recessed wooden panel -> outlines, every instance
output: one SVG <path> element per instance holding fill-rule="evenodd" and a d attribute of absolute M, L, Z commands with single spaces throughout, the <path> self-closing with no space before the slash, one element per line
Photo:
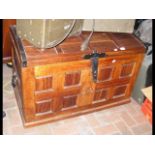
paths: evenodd
<path fill-rule="evenodd" d="M 134 63 L 130 63 L 126 64 L 123 64 L 122 67 L 121 74 L 120 75 L 121 77 L 130 76 L 132 73 L 134 65 Z"/>
<path fill-rule="evenodd" d="M 101 92 L 102 91 L 99 90 L 95 91 L 94 100 L 93 98 L 94 101 L 99 100 L 100 100 L 100 96 Z"/>
<path fill-rule="evenodd" d="M 65 81 L 64 85 L 66 86 L 70 86 L 79 84 L 80 82 L 80 74 L 81 76 L 80 72 L 73 72 L 69 73 L 66 73 L 65 76 Z"/>
<path fill-rule="evenodd" d="M 122 96 L 124 96 L 127 88 L 127 85 L 123 85 L 125 86 L 120 86 L 115 88 L 114 90 L 114 94 L 113 97 Z"/>
<path fill-rule="evenodd" d="M 99 69 L 99 73 L 98 78 L 99 81 L 103 81 L 110 80 L 112 77 L 112 69 L 114 68 L 110 67 L 105 68 Z"/>
<path fill-rule="evenodd" d="M 94 100 L 93 98 L 94 101 L 103 100 L 105 99 L 106 101 L 107 97 L 107 90 L 100 89 L 95 91 Z"/>
<path fill-rule="evenodd" d="M 52 89 L 52 76 L 46 76 L 48 77 L 44 76 L 46 77 L 37 77 L 36 80 L 36 89 L 37 91 L 49 89 Z"/>
<path fill-rule="evenodd" d="M 76 101 L 77 97 L 76 95 L 72 96 L 65 96 L 63 99 L 63 108 L 68 108 L 72 107 L 76 105 Z"/>
<path fill-rule="evenodd" d="M 52 102 L 52 100 L 43 100 L 45 101 L 36 102 L 36 113 L 41 113 L 52 112 L 51 106 Z"/>

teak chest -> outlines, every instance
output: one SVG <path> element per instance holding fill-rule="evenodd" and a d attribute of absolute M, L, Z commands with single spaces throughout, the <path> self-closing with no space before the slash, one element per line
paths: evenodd
<path fill-rule="evenodd" d="M 10 29 L 10 33 L 12 42 L 12 57 L 13 67 L 12 86 L 13 84 L 15 94 L 21 114 L 24 126 L 26 127 L 58 120 L 91 112 L 123 104 L 130 102 L 130 97 L 133 86 L 144 56 L 145 49 L 143 44 L 132 34 L 120 33 L 111 33 L 95 32 L 91 38 L 89 46 L 87 50 L 81 52 L 80 48 L 82 41 L 88 36 L 90 32 L 82 32 L 81 36 L 76 36 L 68 38 L 62 43 L 55 48 L 45 49 L 39 49 L 34 47 L 25 40 L 20 40 L 16 33 L 16 27 L 12 26 Z"/>

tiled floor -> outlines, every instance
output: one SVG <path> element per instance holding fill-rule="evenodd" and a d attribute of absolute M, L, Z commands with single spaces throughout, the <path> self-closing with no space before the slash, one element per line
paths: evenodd
<path fill-rule="evenodd" d="M 11 78 L 12 70 L 5 65 L 3 65 L 3 106 L 5 113 L 6 111 L 6 116 L 3 120 L 3 134 L 50 134 L 54 135 L 58 134 L 77 135 L 103 135 L 107 134 L 114 135 L 144 135 L 142 134 L 148 135 L 152 134 L 152 127 L 141 111 L 140 106 L 133 99 L 130 104 L 123 105 L 93 113 L 80 116 L 69 119 L 64 120 L 35 127 L 29 128 L 23 128 L 21 119 L 17 105 L 11 85 Z"/>

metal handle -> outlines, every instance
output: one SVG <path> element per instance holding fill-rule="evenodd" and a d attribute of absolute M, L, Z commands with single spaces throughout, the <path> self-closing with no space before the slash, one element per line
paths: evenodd
<path fill-rule="evenodd" d="M 12 77 L 12 86 L 15 87 L 16 87 L 17 77 L 18 76 L 14 73 Z"/>

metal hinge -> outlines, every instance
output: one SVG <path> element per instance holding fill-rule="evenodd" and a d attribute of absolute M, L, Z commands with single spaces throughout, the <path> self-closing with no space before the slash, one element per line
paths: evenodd
<path fill-rule="evenodd" d="M 90 54 L 84 56 L 84 59 L 91 59 L 92 73 L 93 81 L 96 82 L 97 82 L 98 70 L 98 58 L 103 57 L 107 56 L 106 55 L 103 51 L 103 53 L 97 53 L 96 51 L 92 51 L 94 52 Z"/>

